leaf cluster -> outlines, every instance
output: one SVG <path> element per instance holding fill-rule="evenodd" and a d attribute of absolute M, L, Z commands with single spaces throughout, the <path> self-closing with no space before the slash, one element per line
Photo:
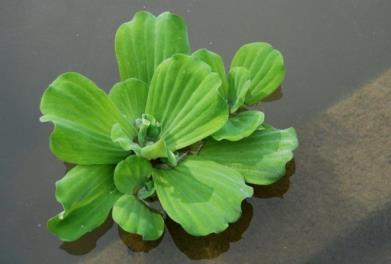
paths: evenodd
<path fill-rule="evenodd" d="M 162 236 L 164 229 L 164 218 L 168 216 L 178 223 L 190 234 L 198 236 L 221 232 L 241 216 L 241 201 L 252 196 L 254 190 L 249 184 L 268 185 L 284 176 L 286 163 L 293 158 L 292 152 L 298 144 L 294 128 L 280 130 L 264 123 L 265 116 L 263 112 L 247 109 L 265 98 L 281 85 L 285 74 L 282 54 L 267 43 L 257 42 L 244 45 L 236 52 L 227 73 L 222 59 L 219 55 L 206 49 L 191 52 L 186 26 L 183 19 L 167 11 L 156 17 L 147 11 L 136 12 L 132 20 L 121 25 L 115 35 L 115 50 L 121 79 L 107 94 L 88 78 L 76 72 L 64 73 L 51 83 L 42 96 L 40 108 L 43 115 L 41 121 L 54 123 L 54 129 L 50 137 L 50 148 L 54 155 L 65 162 L 76 164 L 56 185 L 56 199 L 63 205 L 63 211 L 49 220 L 47 228 L 63 241 L 75 240 L 102 224 L 111 212 L 114 220 L 125 231 L 140 235 L 146 240 L 155 240 Z M 155 210 L 154 202 L 159 202 L 163 210 Z"/>

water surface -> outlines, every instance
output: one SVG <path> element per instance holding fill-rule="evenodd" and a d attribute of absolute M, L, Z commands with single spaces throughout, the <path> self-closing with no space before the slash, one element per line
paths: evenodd
<path fill-rule="evenodd" d="M 391 263 L 391 138 L 391 70 L 390 1 L 339 0 L 321 1 L 302 0 L 296 1 L 264 1 L 246 0 L 192 1 L 188 0 L 164 1 L 45 0 L 27 1 L 7 1 L 0 2 L 0 67 L 2 84 L 0 89 L 1 153 L 0 209 L 2 214 L 0 244 L 0 263 L 185 263 L 198 261 L 210 263 Z M 47 147 L 51 126 L 38 123 L 40 96 L 49 83 L 60 73 L 71 70 L 83 73 L 107 91 L 118 80 L 113 48 L 113 35 L 119 24 L 129 19 L 135 11 L 145 8 L 157 14 L 165 10 L 171 10 L 185 17 L 188 22 L 191 42 L 194 50 L 203 47 L 220 52 L 228 65 L 235 51 L 244 43 L 260 40 L 270 42 L 285 55 L 287 77 L 282 89 L 259 108 L 265 111 L 268 122 L 282 128 L 292 126 L 297 128 L 301 145 L 288 167 L 288 173 L 282 180 L 272 186 L 255 188 L 255 197 L 243 203 L 243 216 L 225 232 L 203 238 L 190 237 L 174 222 L 168 221 L 164 237 L 160 241 L 145 243 L 136 236 L 124 233 L 109 219 L 101 228 L 74 243 L 61 243 L 46 230 L 46 220 L 61 209 L 54 197 L 54 184 L 65 172 L 65 165 L 54 158 Z"/>

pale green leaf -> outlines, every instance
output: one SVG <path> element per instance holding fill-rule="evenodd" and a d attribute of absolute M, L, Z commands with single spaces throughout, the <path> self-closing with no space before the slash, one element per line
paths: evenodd
<path fill-rule="evenodd" d="M 177 222 L 190 234 L 198 236 L 221 232 L 227 228 L 229 223 L 236 221 L 241 216 L 241 203 L 246 197 L 251 197 L 253 192 L 252 188 L 246 185 L 242 176 L 234 170 L 214 162 L 206 160 L 202 160 L 192 157 L 188 157 L 185 161 L 181 162 L 178 166 L 172 169 L 154 169 L 153 176 L 158 197 L 164 209 L 173 220 Z"/>
<path fill-rule="evenodd" d="M 293 151 L 298 145 L 296 133 L 294 128 L 279 130 L 266 125 L 262 130 L 257 130 L 250 136 L 239 141 L 235 142 L 223 141 L 219 142 L 211 139 L 205 142 L 199 154 L 200 158 L 211 160 L 230 167 L 240 172 L 245 178 L 247 182 L 262 185 L 267 185 L 272 183 L 284 176 L 286 163 L 293 158 Z"/>
<path fill-rule="evenodd" d="M 204 62 L 208 64 L 212 69 L 212 71 L 218 73 L 220 78 L 222 82 L 221 89 L 221 95 L 225 98 L 227 98 L 228 94 L 228 83 L 225 71 L 224 63 L 223 60 L 220 55 L 206 49 L 199 49 L 192 54 L 192 56 L 200 59 Z"/>
<path fill-rule="evenodd" d="M 144 157 L 149 160 L 154 159 L 161 157 L 167 157 L 169 149 L 168 151 L 167 146 L 164 139 L 160 139 L 154 143 L 150 145 L 144 146 L 146 147 L 141 148 L 140 154 L 143 158 Z"/>
<path fill-rule="evenodd" d="M 244 111 L 246 112 L 241 112 L 234 116 L 230 117 L 224 126 L 218 131 L 212 135 L 214 139 L 219 141 L 224 139 L 231 141 L 237 141 L 249 136 L 263 123 L 264 119 L 264 113 L 257 111 Z"/>
<path fill-rule="evenodd" d="M 114 205 L 112 215 L 115 222 L 124 230 L 130 233 L 134 233 L 142 236 L 143 240 L 155 240 L 159 238 L 163 234 L 164 228 L 164 222 L 162 216 L 158 213 L 150 209 L 144 202 L 139 200 L 131 195 L 123 195 Z"/>
<path fill-rule="evenodd" d="M 152 173 L 152 167 L 149 161 L 143 158 L 138 156 L 132 155 L 127 158 L 119 163 L 118 164 L 115 169 L 114 176 L 114 181 L 115 185 L 119 191 L 125 194 L 135 194 L 146 182 L 150 177 Z"/>
<path fill-rule="evenodd" d="M 103 223 L 107 217 L 114 203 L 121 195 L 116 189 L 113 182 L 113 173 L 114 167 L 111 165 L 97 165 L 81 166 L 79 165 L 70 170 L 61 180 L 56 183 L 56 199 L 62 204 L 64 211 L 49 220 L 48 225 L 49 230 L 53 233 L 60 239 L 64 241 L 72 241 L 77 239 L 86 233 L 91 231 Z"/>
<path fill-rule="evenodd" d="M 114 164 L 121 160 L 129 153 L 123 150 L 120 146 L 112 141 L 111 136 L 112 125 L 119 122 L 130 139 L 136 135 L 136 129 L 131 126 L 107 96 L 104 91 L 100 89 L 91 81 L 85 77 L 77 73 L 66 73 L 59 76 L 46 90 L 43 95 L 41 100 L 40 109 L 43 115 L 41 121 L 45 122 L 50 121 L 54 123 L 55 127 L 51 135 L 50 146 L 53 153 L 61 160 L 71 163 L 88 165 L 89 164 Z"/>
<path fill-rule="evenodd" d="M 273 48 L 270 44 L 261 42 L 256 42 L 243 45 L 235 54 L 231 64 L 231 68 L 240 66 L 244 67 L 250 71 L 251 85 L 246 97 L 246 104 L 254 104 L 268 96 L 276 89 L 280 86 L 284 79 L 285 73 L 283 57 L 279 51 Z"/>
<path fill-rule="evenodd" d="M 153 240 L 158 238 L 163 234 L 164 224 L 162 217 L 159 213 L 152 211 L 143 200 L 154 193 L 154 187 L 147 181 L 151 182 L 152 167 L 149 161 L 139 156 L 129 156 L 127 159 L 122 161 L 115 167 L 114 178 L 115 185 L 119 191 L 125 194 L 115 203 L 112 214 L 114 221 L 120 225 L 127 232 L 139 234 L 146 240 Z"/>
<path fill-rule="evenodd" d="M 134 16 L 132 20 L 121 25 L 118 29 L 115 38 L 115 50 L 121 79 L 125 80 L 129 78 L 136 78 L 142 80 L 148 84 L 152 78 L 155 68 L 164 60 L 177 53 L 190 53 L 190 47 L 186 25 L 182 18 L 166 11 L 157 17 L 146 11 L 139 11 Z"/>
<path fill-rule="evenodd" d="M 124 81 L 118 83 L 114 85 L 110 91 L 109 97 L 114 103 L 121 112 L 127 119 L 131 124 L 144 113 L 146 101 L 147 99 L 148 89 L 145 83 L 137 79 L 131 78 Z"/>
<path fill-rule="evenodd" d="M 228 78 L 229 82 L 229 87 L 228 100 L 230 107 L 230 112 L 233 113 L 237 111 L 240 107 L 244 105 L 245 101 L 246 95 L 251 85 L 250 72 L 246 68 L 242 67 L 235 67 L 230 70 Z"/>
<path fill-rule="evenodd" d="M 228 117 L 228 108 L 226 103 L 219 93 L 219 89 L 221 81 L 217 73 L 211 72 L 211 68 L 205 63 L 195 58 L 185 55 L 176 55 L 171 58 L 163 62 L 157 69 L 153 77 L 149 91 L 146 108 L 146 113 L 154 116 L 161 125 L 161 130 L 160 137 L 164 139 L 169 149 L 174 150 L 182 148 L 192 144 L 212 134 L 220 128 L 226 121 Z"/>
<path fill-rule="evenodd" d="M 121 126 L 119 123 L 115 123 L 112 128 L 111 133 L 111 137 L 112 141 L 118 144 L 123 150 L 128 151 L 137 146 L 134 144 L 131 138 L 130 138 L 126 132 Z"/>

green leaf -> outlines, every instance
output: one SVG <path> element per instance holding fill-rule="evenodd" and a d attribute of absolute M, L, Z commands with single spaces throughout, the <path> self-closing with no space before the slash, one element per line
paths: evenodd
<path fill-rule="evenodd" d="M 254 104 L 268 96 L 276 89 L 280 86 L 284 79 L 285 73 L 283 57 L 279 51 L 273 48 L 270 44 L 261 42 L 256 42 L 243 45 L 235 54 L 231 64 L 231 68 L 240 66 L 244 67 L 250 71 L 250 76 L 252 80 L 249 92 L 246 97 L 246 104 Z"/>
<path fill-rule="evenodd" d="M 224 139 L 231 141 L 237 141 L 249 136 L 263 123 L 264 119 L 264 113 L 257 111 L 245 111 L 247 112 L 242 112 L 234 116 L 229 118 L 225 125 L 218 131 L 212 135 L 214 139 L 219 141 Z"/>
<path fill-rule="evenodd" d="M 140 154 L 143 158 L 144 157 L 149 160 L 156 159 L 160 157 L 167 157 L 169 151 L 165 142 L 164 139 L 159 139 L 158 141 L 150 145 L 144 146 L 146 147 L 141 148 Z"/>
<path fill-rule="evenodd" d="M 161 125 L 161 130 L 160 137 L 164 139 L 169 149 L 174 150 L 188 146 L 212 134 L 220 128 L 226 121 L 228 117 L 227 105 L 225 101 L 219 93 L 219 89 L 221 81 L 217 73 L 213 73 L 207 64 L 195 58 L 185 55 L 176 55 L 159 65 L 153 77 L 149 91 L 146 108 L 146 113 L 154 116 Z"/>
<path fill-rule="evenodd" d="M 121 112 L 127 119 L 131 124 L 144 113 L 146 101 L 147 99 L 148 89 L 145 83 L 137 79 L 132 78 L 118 83 L 113 86 L 109 94 L 109 97 L 114 103 Z"/>
<path fill-rule="evenodd" d="M 159 213 L 153 211 L 141 200 L 151 195 L 154 191 L 153 187 L 149 186 L 148 182 L 150 179 L 152 172 L 152 167 L 149 161 L 139 156 L 129 156 L 127 159 L 122 161 L 115 167 L 114 178 L 115 185 L 119 191 L 125 194 L 115 203 L 112 214 L 114 221 L 120 225 L 127 232 L 139 234 L 146 240 L 153 240 L 158 238 L 163 234 L 164 224 L 162 217 Z"/>
<path fill-rule="evenodd" d="M 159 238 L 163 234 L 164 228 L 164 222 L 162 216 L 158 213 L 154 211 L 149 208 L 141 201 L 137 199 L 131 195 L 123 195 L 114 205 L 112 214 L 113 216 L 113 220 L 124 230 L 130 233 L 134 233 L 142 236 L 143 240 L 155 240 Z"/>
<path fill-rule="evenodd" d="M 173 169 L 154 169 L 153 176 L 158 197 L 164 209 L 173 220 L 177 222 L 190 234 L 198 236 L 221 232 L 227 228 L 229 223 L 236 221 L 241 216 L 241 202 L 246 198 L 252 196 L 253 189 L 246 185 L 242 176 L 234 170 L 211 161 L 198 159 L 193 157 L 189 157 Z"/>
<path fill-rule="evenodd" d="M 208 64 L 212 69 L 212 71 L 218 73 L 222 82 L 221 89 L 221 95 L 225 98 L 227 98 L 228 94 L 228 83 L 225 71 L 224 63 L 223 60 L 220 55 L 206 49 L 199 49 L 192 54 L 192 56 L 200 59 L 204 62 Z"/>
<path fill-rule="evenodd" d="M 138 156 L 132 155 L 127 158 L 119 163 L 118 164 L 115 169 L 114 176 L 114 181 L 115 185 L 119 191 L 125 194 L 134 194 L 139 189 L 146 183 L 150 177 L 152 173 L 152 167 L 149 161 L 143 158 Z"/>
<path fill-rule="evenodd" d="M 229 89 L 228 100 L 230 107 L 230 112 L 233 113 L 237 111 L 245 102 L 246 95 L 251 85 L 250 72 L 246 68 L 242 67 L 233 67 L 230 71 L 228 78 L 229 82 Z"/>
<path fill-rule="evenodd" d="M 64 211 L 48 221 L 48 229 L 60 239 L 64 241 L 73 241 L 79 238 L 86 233 L 91 231 L 103 223 L 107 217 L 115 201 L 119 198 L 121 194 L 117 192 L 113 182 L 113 173 L 114 167 L 110 165 L 97 165 L 81 166 L 79 165 L 70 170 L 61 180 L 56 183 L 56 199 L 62 204 Z"/>
<path fill-rule="evenodd" d="M 51 135 L 50 147 L 53 153 L 60 159 L 70 163 L 86 165 L 93 164 L 115 164 L 129 154 L 118 145 L 111 140 L 111 132 L 112 126 L 116 123 L 121 124 L 130 139 L 136 135 L 136 129 L 130 125 L 115 106 L 109 99 L 103 90 L 99 89 L 93 82 L 80 74 L 71 72 L 60 75 L 46 90 L 43 95 L 41 100 L 40 109 L 43 115 L 41 122 L 51 121 L 56 125 Z"/>
<path fill-rule="evenodd" d="M 115 50 L 121 79 L 125 80 L 129 78 L 136 78 L 142 80 L 148 84 L 151 80 L 155 69 L 161 62 L 177 53 L 190 53 L 190 47 L 186 25 L 182 18 L 166 11 L 157 17 L 146 11 L 141 11 L 136 13 L 132 20 L 121 25 L 118 29 L 115 38 Z"/>
<path fill-rule="evenodd" d="M 267 185 L 272 183 L 284 176 L 286 163 L 292 159 L 293 155 L 292 151 L 298 146 L 297 136 L 294 128 L 279 130 L 266 125 L 262 130 L 258 130 L 248 137 L 236 142 L 223 141 L 219 142 L 211 139 L 205 142 L 199 154 L 200 158 L 211 160 L 230 167 L 240 172 L 245 178 L 247 182 L 262 185 Z"/>
<path fill-rule="evenodd" d="M 111 133 L 111 137 L 112 141 L 120 145 L 123 150 L 128 151 L 137 148 L 138 145 L 133 142 L 126 132 L 121 126 L 119 123 L 115 123 L 112 128 Z"/>

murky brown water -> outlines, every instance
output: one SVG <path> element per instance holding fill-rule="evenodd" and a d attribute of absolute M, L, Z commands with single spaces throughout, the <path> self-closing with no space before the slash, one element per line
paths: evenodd
<path fill-rule="evenodd" d="M 62 1 L 58 0 L 14 1 L 0 2 L 0 65 L 2 85 L 0 89 L 1 153 L 0 209 L 2 216 L 0 231 L 0 263 L 185 263 L 199 261 L 205 263 L 391 263 L 391 31 L 391 1 L 337 1 L 254 1 L 193 1 L 187 0 L 167 1 Z M 156 13 L 171 9 L 188 20 L 193 49 L 207 47 L 222 54 L 227 64 L 237 48 L 246 41 L 263 40 L 270 42 L 284 53 L 287 66 L 287 78 L 282 90 L 260 108 L 266 111 L 267 121 L 279 127 L 296 126 L 301 144 L 285 178 L 272 186 L 255 188 L 255 197 L 243 203 L 243 217 L 223 233 L 202 238 L 189 237 L 175 222 L 168 222 L 164 237 L 160 241 L 145 243 L 136 236 L 124 233 L 109 219 L 101 228 L 73 243 L 62 243 L 46 231 L 46 220 L 61 209 L 54 199 L 54 183 L 64 174 L 65 166 L 51 155 L 48 146 L 48 136 L 52 127 L 38 123 L 40 96 L 48 84 L 60 73 L 71 70 L 78 71 L 90 77 L 107 90 L 118 79 L 113 49 L 113 37 L 116 27 L 144 6 Z"/>

